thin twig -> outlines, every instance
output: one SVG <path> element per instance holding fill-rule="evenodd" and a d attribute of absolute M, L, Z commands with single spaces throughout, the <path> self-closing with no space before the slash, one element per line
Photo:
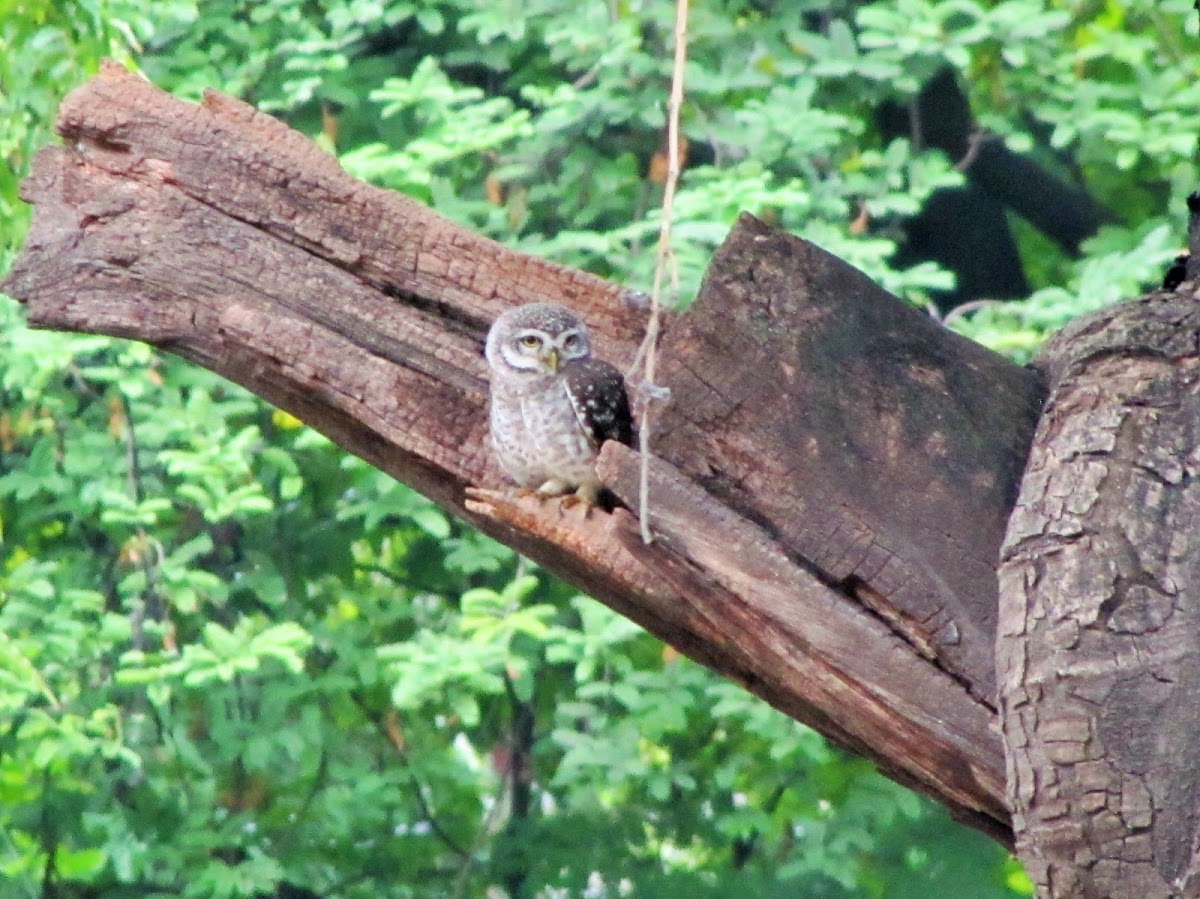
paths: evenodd
<path fill-rule="evenodd" d="M 954 165 L 954 169 L 961 173 L 966 173 L 976 159 L 983 145 L 988 138 L 986 134 L 979 130 L 975 130 L 969 136 L 967 148 L 963 156 Z"/>
<path fill-rule="evenodd" d="M 962 304 L 948 311 L 941 321 L 944 326 L 948 327 L 956 321 L 974 312 L 987 308 L 997 307 L 1003 304 L 999 301 L 993 300 L 973 300 Z"/>
<path fill-rule="evenodd" d="M 424 793 L 424 787 L 414 772 L 410 754 L 402 741 L 396 738 L 389 730 L 387 722 L 375 714 L 362 691 L 351 689 L 348 696 L 365 718 L 379 733 L 399 758 L 408 777 L 411 791 L 420 813 L 432 831 L 452 853 L 465 863 L 469 863 L 472 853 L 457 842 L 442 825 L 437 818 L 431 805 Z"/>
<path fill-rule="evenodd" d="M 668 169 L 664 189 L 657 259 L 651 296 L 651 309 L 643 346 L 645 359 L 643 392 L 645 397 L 640 425 L 639 448 L 642 457 L 639 483 L 641 534 L 645 545 L 654 541 L 649 526 L 649 458 L 651 403 L 662 390 L 655 383 L 656 354 L 660 325 L 661 293 L 664 272 L 670 267 L 672 289 L 678 293 L 678 269 L 671 248 L 671 232 L 673 201 L 680 168 L 679 137 L 679 120 L 683 97 L 683 83 L 687 49 L 687 32 L 688 0 L 677 0 L 674 40 L 674 62 L 668 112 Z"/>

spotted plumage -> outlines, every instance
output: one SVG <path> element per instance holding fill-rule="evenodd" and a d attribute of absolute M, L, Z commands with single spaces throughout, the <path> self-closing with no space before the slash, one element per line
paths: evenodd
<path fill-rule="evenodd" d="M 499 466 L 517 485 L 554 496 L 574 492 L 593 504 L 601 488 L 594 466 L 602 442 L 611 439 L 630 444 L 634 433 L 623 377 L 612 365 L 591 356 L 590 336 L 584 323 L 570 310 L 554 304 L 535 303 L 518 307 L 500 315 L 489 331 L 485 350 L 491 371 L 490 418 L 492 444 Z"/>

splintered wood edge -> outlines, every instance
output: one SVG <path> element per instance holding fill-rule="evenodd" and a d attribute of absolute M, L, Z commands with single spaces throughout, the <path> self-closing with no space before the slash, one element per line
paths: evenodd
<path fill-rule="evenodd" d="M 672 507 L 669 466 L 655 459 L 655 543 L 643 546 L 636 518 L 622 507 L 612 513 L 527 494 L 466 488 L 467 512 L 584 559 L 588 578 L 581 586 L 662 638 L 845 747 L 871 758 L 897 780 L 949 804 L 957 816 L 1007 845 L 1011 839 L 1004 799 L 1003 761 L 990 710 L 971 700 L 961 685 L 912 654 L 894 633 L 785 558 L 759 529 L 708 497 L 703 506 L 705 518 L 686 524 L 695 509 Z M 600 467 L 620 495 L 627 492 L 638 456 L 622 446 L 607 443 Z"/>
<path fill-rule="evenodd" d="M 671 570 L 666 555 L 676 555 L 743 604 L 761 624 L 745 635 L 751 641 L 775 634 L 784 636 L 786 645 L 762 648 L 777 661 L 782 658 L 797 671 L 812 667 L 815 675 L 792 684 L 784 695 L 800 695 L 852 731 L 853 743 L 874 746 L 891 729 L 923 732 L 922 743 L 912 761 L 921 764 L 923 752 L 964 755 L 957 765 L 971 767 L 969 786 L 943 784 L 947 792 L 964 795 L 979 792 L 990 797 L 981 805 L 1006 823 L 1002 752 L 991 707 L 972 698 L 964 685 L 913 652 L 888 625 L 790 559 L 762 529 L 721 504 L 664 461 L 652 457 L 650 468 L 650 525 L 657 538 L 654 547 L 645 547 L 631 528 L 620 533 L 631 553 L 659 570 Z M 608 487 L 629 505 L 637 504 L 641 457 L 619 444 L 607 443 L 597 466 Z M 938 764 L 927 767 L 921 778 L 934 781 L 945 775 Z M 857 724 L 847 723 L 847 697 L 854 696 Z"/>

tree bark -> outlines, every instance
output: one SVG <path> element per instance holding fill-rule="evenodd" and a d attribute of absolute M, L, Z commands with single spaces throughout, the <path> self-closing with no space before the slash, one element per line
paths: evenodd
<path fill-rule="evenodd" d="M 637 535 L 638 454 L 609 443 L 600 470 L 625 507 L 608 514 L 514 493 L 489 460 L 482 341 L 489 321 L 512 304 L 541 300 L 565 301 L 589 321 L 601 355 L 624 367 L 633 360 L 645 321 L 645 297 L 593 276 L 519 254 L 463 230 L 402 196 L 356 182 L 306 139 L 240 102 L 215 94 L 190 107 L 112 65 L 65 101 L 58 125 L 65 146 L 43 150 L 24 191 L 36 208 L 33 232 L 4 289 L 27 304 L 30 325 L 138 338 L 193 360 L 253 390 L 778 707 L 876 762 L 890 775 L 943 801 L 958 817 L 1006 842 L 1011 838 L 993 699 L 997 554 L 1044 392 L 1041 378 L 941 328 L 814 246 L 744 216 L 714 260 L 699 298 L 688 314 L 668 320 L 659 365 L 672 402 L 652 423 L 650 524 L 658 539 L 645 546 Z"/>
<path fill-rule="evenodd" d="M 1001 599 L 997 662 L 1008 763 L 1009 794 L 1020 855 L 1043 896 L 1154 899 L 1200 896 L 1200 739 L 1200 480 L 1200 319 L 1195 282 L 1186 282 L 1179 293 L 1164 292 L 1076 321 L 1048 345 L 1039 362 L 1054 385 L 1007 532 L 1000 571 Z"/>

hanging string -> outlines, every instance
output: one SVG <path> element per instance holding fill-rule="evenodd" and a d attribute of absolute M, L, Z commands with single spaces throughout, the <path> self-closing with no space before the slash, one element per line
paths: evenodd
<path fill-rule="evenodd" d="M 667 150 L 668 160 L 662 205 L 660 230 L 648 321 L 645 337 L 637 357 L 644 360 L 642 391 L 645 398 L 642 407 L 639 440 L 641 463 L 639 488 L 641 533 L 644 543 L 649 544 L 654 540 L 649 523 L 649 463 L 652 401 L 665 397 L 667 391 L 655 383 L 658 344 L 661 316 L 661 296 L 664 276 L 669 273 L 672 293 L 677 299 L 679 290 L 678 266 L 671 248 L 671 232 L 674 196 L 680 170 L 680 147 L 679 120 L 683 97 L 684 70 L 687 52 L 687 32 L 688 0 L 677 0 L 674 36 L 674 59 L 667 125 Z"/>

